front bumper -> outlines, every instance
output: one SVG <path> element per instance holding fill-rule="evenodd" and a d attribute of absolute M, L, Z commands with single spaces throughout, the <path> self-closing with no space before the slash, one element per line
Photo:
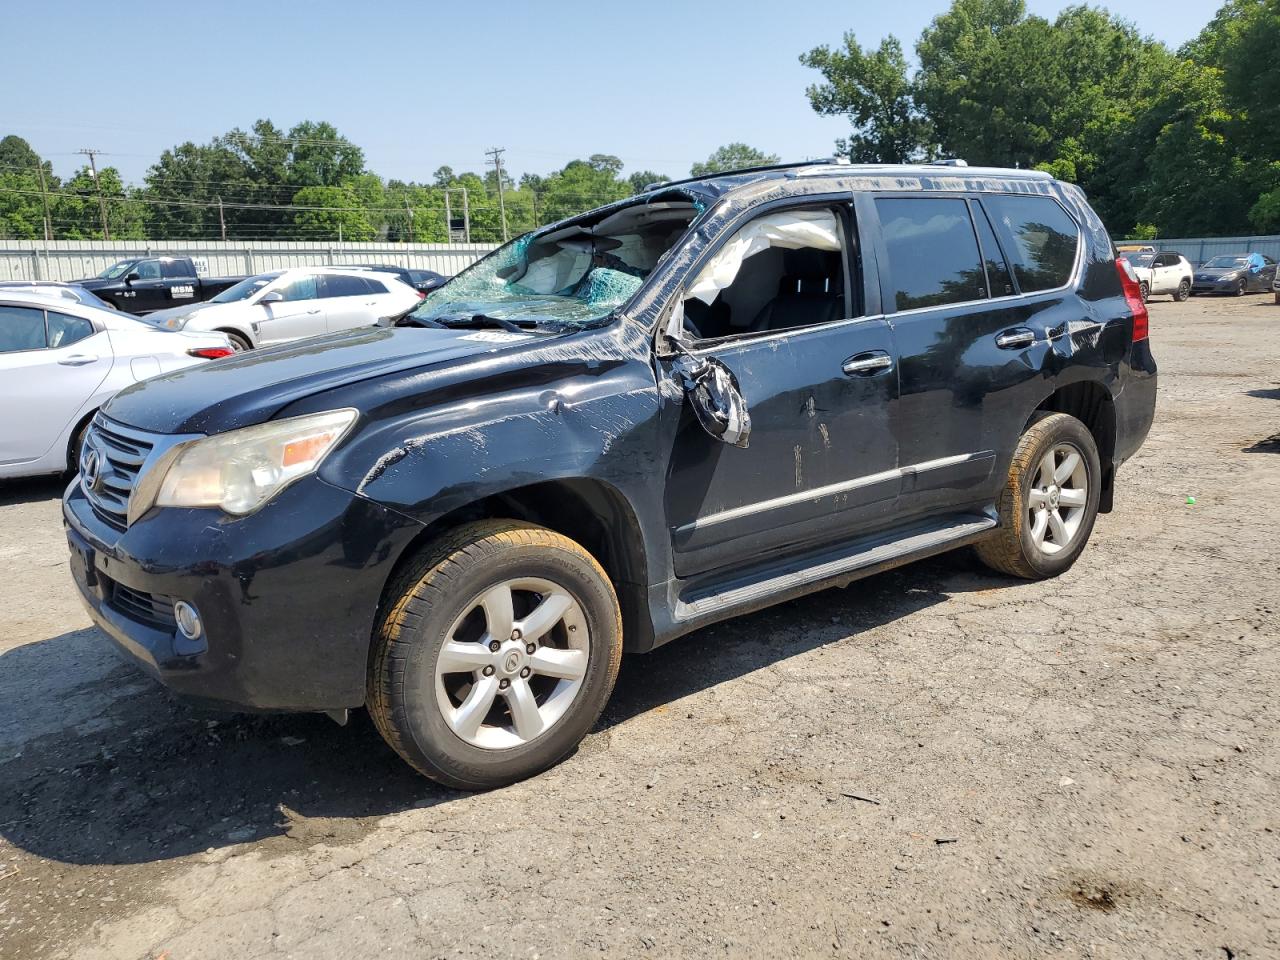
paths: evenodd
<path fill-rule="evenodd" d="M 1191 290 L 1192 294 L 1233 294 L 1237 291 L 1240 278 L 1236 277 L 1228 279 L 1200 280 L 1193 279 Z"/>
<path fill-rule="evenodd" d="M 382 590 L 393 564 L 420 527 L 420 523 L 312 476 L 293 484 L 255 514 L 235 519 L 212 509 L 155 509 L 122 534 L 96 516 L 76 481 L 64 493 L 63 512 L 73 577 L 92 619 L 123 652 L 181 697 L 234 709 L 285 711 L 315 711 L 357 706 L 364 702 L 368 649 Z M 172 604 L 181 598 L 199 610 L 204 632 L 195 642 L 184 638 L 173 623 Z"/>

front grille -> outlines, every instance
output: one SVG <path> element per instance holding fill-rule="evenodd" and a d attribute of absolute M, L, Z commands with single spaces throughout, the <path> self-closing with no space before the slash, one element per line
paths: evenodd
<path fill-rule="evenodd" d="M 124 616 L 144 624 L 168 630 L 175 630 L 174 601 L 170 598 L 132 589 L 106 577 L 101 577 L 104 581 L 104 594 L 107 604 Z"/>
<path fill-rule="evenodd" d="M 91 507 L 99 518 L 118 530 L 126 530 L 129 499 L 141 469 L 155 444 L 146 434 L 120 425 L 98 413 L 92 422 L 86 437 L 80 460 L 81 487 Z"/>

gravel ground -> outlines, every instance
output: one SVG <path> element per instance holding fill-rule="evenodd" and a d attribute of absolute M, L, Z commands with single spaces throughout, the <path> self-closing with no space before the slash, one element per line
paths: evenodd
<path fill-rule="evenodd" d="M 1101 518 L 1084 558 L 1060 580 L 1028 585 L 989 574 L 961 552 L 713 627 L 625 665 L 608 714 L 574 757 L 538 779 L 485 795 L 454 794 L 415 777 L 388 751 L 364 716 L 342 729 L 325 718 L 216 716 L 180 705 L 108 650 L 73 597 L 53 481 L 0 486 L 0 957 L 14 958 L 470 957 L 836 955 L 856 957 L 1280 957 L 1280 606 L 1280 306 L 1250 298 L 1152 303 L 1152 338 L 1162 373 L 1158 418 L 1145 448 L 1120 474 L 1114 514 Z"/>

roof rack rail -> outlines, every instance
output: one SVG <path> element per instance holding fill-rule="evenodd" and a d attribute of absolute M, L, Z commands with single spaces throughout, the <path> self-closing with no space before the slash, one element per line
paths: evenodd
<path fill-rule="evenodd" d="M 784 163 L 759 165 L 714 172 L 700 175 L 648 184 L 642 188 L 641 193 L 651 192 L 658 189 L 714 178 L 723 177 L 755 172 L 762 172 L 800 168 L 824 165 L 849 165 L 849 158 L 834 156 L 831 157 Z"/>
<path fill-rule="evenodd" d="M 929 161 L 929 165 L 956 167 L 965 167 L 969 166 L 966 160 L 959 158 L 946 158 Z"/>

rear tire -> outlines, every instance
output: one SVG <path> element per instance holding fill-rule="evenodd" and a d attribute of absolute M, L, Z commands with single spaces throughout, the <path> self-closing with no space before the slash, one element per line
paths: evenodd
<path fill-rule="evenodd" d="M 1180 302 L 1186 301 L 1190 295 L 1190 282 L 1184 279 L 1180 283 L 1174 295 L 1175 301 Z"/>
<path fill-rule="evenodd" d="M 1146 303 L 1150 298 L 1150 289 L 1149 285 L 1145 280 L 1140 283 L 1140 290 L 1142 302 Z"/>
<path fill-rule="evenodd" d="M 1097 516 L 1101 483 L 1101 469 L 1096 445 L 1090 432 L 1078 419 L 1062 413 L 1048 413 L 1033 422 L 1021 437 L 1010 466 L 1008 477 L 997 503 L 1000 524 L 995 534 L 975 547 L 979 559 L 993 570 L 1024 579 L 1047 579 L 1061 574 L 1075 562 L 1087 543 Z"/>
<path fill-rule="evenodd" d="M 368 708 L 383 738 L 416 770 L 447 786 L 474 791 L 495 788 L 532 776 L 561 761 L 573 751 L 599 717 L 614 687 L 622 650 L 621 612 L 611 582 L 596 560 L 576 542 L 545 528 L 509 520 L 485 520 L 464 525 L 426 546 L 389 587 L 384 612 L 374 637 L 367 692 Z"/>

